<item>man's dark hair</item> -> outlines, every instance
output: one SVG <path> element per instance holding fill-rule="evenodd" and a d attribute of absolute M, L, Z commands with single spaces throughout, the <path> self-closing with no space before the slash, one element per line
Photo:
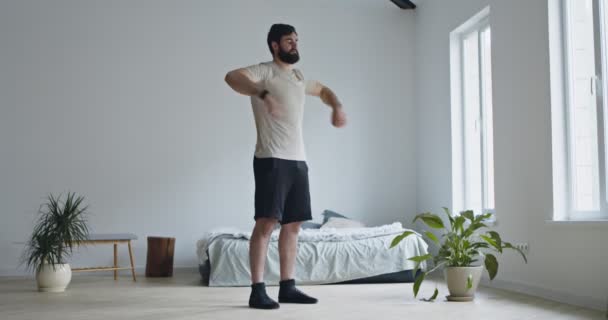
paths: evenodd
<path fill-rule="evenodd" d="M 267 43 L 270 51 L 273 56 L 274 52 L 272 48 L 272 42 L 277 42 L 277 44 L 280 44 L 280 41 L 283 36 L 289 35 L 292 33 L 297 33 L 294 27 L 290 25 L 284 24 L 273 24 L 271 27 L 267 37 Z"/>

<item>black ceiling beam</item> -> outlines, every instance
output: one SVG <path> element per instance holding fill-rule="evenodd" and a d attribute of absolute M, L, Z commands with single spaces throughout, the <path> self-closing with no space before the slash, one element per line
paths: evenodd
<path fill-rule="evenodd" d="M 400 8 L 403 9 L 415 9 L 416 7 L 416 5 L 409 0 L 391 0 L 392 2 Z"/>

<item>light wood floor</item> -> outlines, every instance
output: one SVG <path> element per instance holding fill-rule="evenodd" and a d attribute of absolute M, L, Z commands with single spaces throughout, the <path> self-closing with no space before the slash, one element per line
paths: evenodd
<path fill-rule="evenodd" d="M 606 319 L 603 312 L 586 309 L 490 288 L 481 288 L 474 302 L 446 302 L 444 296 L 448 293 L 440 282 L 441 299 L 431 304 L 412 298 L 411 284 L 335 285 L 301 287 L 305 292 L 320 299 L 318 305 L 295 305 L 283 304 L 279 310 L 253 310 L 246 307 L 250 288 L 212 288 L 201 286 L 198 273 L 181 271 L 172 278 L 153 278 L 138 277 L 138 283 L 132 282 L 128 274 L 124 273 L 114 282 L 112 274 L 75 274 L 66 293 L 37 293 L 34 280 L 23 278 L 0 278 L 0 320 L 37 319 L 105 319 L 232 319 L 349 319 L 400 319 L 487 319 L 491 320 L 512 319 Z M 423 287 L 423 296 L 428 296 L 434 289 L 433 282 L 424 282 Z M 269 294 L 276 298 L 278 287 L 269 287 Z"/>

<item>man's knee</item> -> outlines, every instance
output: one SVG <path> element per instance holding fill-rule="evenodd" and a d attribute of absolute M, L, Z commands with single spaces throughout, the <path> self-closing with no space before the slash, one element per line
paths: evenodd
<path fill-rule="evenodd" d="M 266 237 L 271 235 L 272 232 L 278 221 L 277 219 L 269 218 L 260 218 L 256 220 L 255 230 L 258 234 Z"/>
<path fill-rule="evenodd" d="M 291 223 L 283 224 L 281 227 L 281 231 L 283 232 L 294 233 L 298 234 L 301 228 L 302 222 L 293 222 Z"/>

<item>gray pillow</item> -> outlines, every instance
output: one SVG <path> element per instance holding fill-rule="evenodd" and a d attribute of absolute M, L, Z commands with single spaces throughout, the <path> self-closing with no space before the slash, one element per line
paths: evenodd
<path fill-rule="evenodd" d="M 338 218 L 340 218 L 349 219 L 349 218 L 343 215 L 333 211 L 329 210 L 326 210 L 322 213 L 323 217 L 323 224 L 327 223 L 329 219 L 333 217 Z"/>
<path fill-rule="evenodd" d="M 331 217 L 321 228 L 322 229 L 333 228 L 337 229 L 346 228 L 364 228 L 365 226 L 362 222 L 350 219 L 344 218 Z"/>
<path fill-rule="evenodd" d="M 312 222 L 306 221 L 307 222 L 303 222 L 301 226 L 302 229 L 320 229 L 322 225 L 319 223 Z"/>

